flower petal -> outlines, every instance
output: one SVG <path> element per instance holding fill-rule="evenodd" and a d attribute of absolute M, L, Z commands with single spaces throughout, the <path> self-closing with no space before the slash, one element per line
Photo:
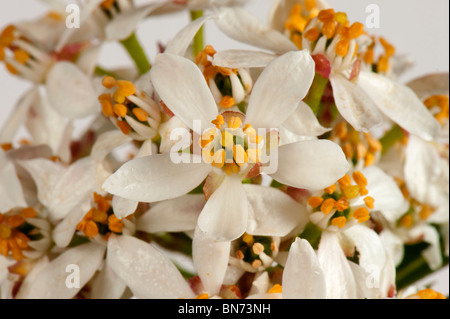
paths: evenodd
<path fill-rule="evenodd" d="M 162 299 L 185 298 L 193 298 L 193 293 L 189 286 L 173 263 L 159 251 L 150 244 L 131 236 L 119 236 L 113 235 L 108 239 L 107 263 L 113 270 L 127 285 L 132 291 L 137 298 Z"/>
<path fill-rule="evenodd" d="M 185 27 L 178 32 L 167 44 L 166 49 L 163 51 L 166 53 L 173 54 L 181 56 L 185 56 L 187 50 L 192 41 L 199 30 L 208 20 L 215 18 L 215 15 L 208 15 L 195 20 L 190 23 Z"/>
<path fill-rule="evenodd" d="M 50 105 L 62 115 L 70 119 L 82 118 L 99 112 L 97 95 L 89 78 L 76 66 L 72 63 L 63 61 L 55 64 L 48 73 L 46 80 L 46 88 Z"/>
<path fill-rule="evenodd" d="M 407 83 L 406 85 L 415 92 L 419 99 L 423 100 L 433 95 L 437 95 L 448 94 L 449 90 L 449 72 L 445 73 L 435 73 L 426 75 L 415 79 Z"/>
<path fill-rule="evenodd" d="M 366 177 L 367 183 L 367 189 L 369 193 L 368 195 L 375 199 L 373 210 L 391 210 L 396 211 L 404 204 L 404 197 L 398 185 L 392 177 L 376 166 L 373 165 L 368 167 L 362 168 L 361 173 Z M 356 206 L 364 205 L 363 198 L 361 197 L 352 204 Z"/>
<path fill-rule="evenodd" d="M 166 232 L 181 232 L 194 230 L 197 224 L 198 217 L 206 202 L 203 194 L 189 194 L 177 198 L 159 202 L 152 205 L 150 209 L 138 218 L 136 222 L 138 230 L 144 231 L 149 233 Z"/>
<path fill-rule="evenodd" d="M 437 135 L 440 128 L 439 123 L 432 115 L 412 90 L 407 86 L 392 80 L 387 77 L 371 72 L 361 72 L 359 76 L 358 84 L 376 104 L 379 110 L 403 128 L 412 134 L 416 135 L 426 140 L 430 140 Z"/>
<path fill-rule="evenodd" d="M 139 202 L 137 201 L 132 200 L 120 197 L 121 196 L 113 196 L 112 203 L 113 211 L 117 218 L 121 219 L 126 217 L 134 213 L 137 207 Z"/>
<path fill-rule="evenodd" d="M 270 176 L 279 182 L 290 186 L 312 190 L 317 190 L 325 188 L 334 183 L 348 171 L 349 165 L 341 148 L 336 144 L 328 140 L 307 140 L 280 146 L 278 152 L 278 170 Z"/>
<path fill-rule="evenodd" d="M 154 202 L 177 197 L 186 194 L 200 184 L 206 177 L 211 170 L 211 165 L 199 162 L 197 163 L 192 160 L 188 163 L 173 163 L 170 154 L 166 154 L 157 154 L 133 159 L 127 162 L 108 178 L 103 185 L 103 189 L 108 192 L 115 195 L 132 200 L 146 202 Z"/>
<path fill-rule="evenodd" d="M 235 8 L 222 8 L 216 21 L 216 23 L 220 30 L 230 37 L 238 41 L 272 51 L 276 53 L 284 53 L 290 51 L 296 51 L 297 47 L 286 37 L 281 33 L 272 29 L 257 18 L 241 8 L 233 7 Z"/>
<path fill-rule="evenodd" d="M 138 25 L 143 19 L 149 15 L 156 9 L 162 6 L 164 3 L 153 3 L 143 6 L 137 6 L 124 11 L 115 16 L 105 27 L 106 40 L 112 41 L 119 40 L 124 40 L 130 36 L 134 32 Z"/>
<path fill-rule="evenodd" d="M 219 188 L 213 193 L 206 203 L 198 219 L 198 227 L 212 239 L 219 241 L 227 241 L 235 239 L 241 236 L 246 230 L 248 218 L 248 204 L 245 192 L 242 186 L 240 177 L 235 176 L 226 176 Z"/>
<path fill-rule="evenodd" d="M 299 102 L 306 96 L 314 77 L 314 62 L 307 51 L 296 51 L 287 53 L 270 62 L 258 78 L 252 90 L 248 105 L 245 122 L 250 124 L 256 128 L 276 128 L 284 122 L 295 110 Z"/>
<path fill-rule="evenodd" d="M 103 267 L 95 278 L 92 284 L 90 299 L 120 299 L 124 292 L 126 288 L 126 284 L 123 282 L 109 265 L 106 261 L 103 266 Z"/>
<path fill-rule="evenodd" d="M 0 212 L 6 212 L 15 207 L 26 207 L 28 206 L 25 200 L 24 194 L 22 188 L 21 183 L 17 175 L 15 167 L 12 161 L 8 160 L 2 149 L 0 149 Z"/>
<path fill-rule="evenodd" d="M 303 206 L 298 203 L 285 193 L 277 189 L 270 187 L 247 184 L 243 185 L 249 204 L 249 219 L 246 232 L 253 235 L 270 236 L 277 236 L 281 237 L 286 235 L 295 227 L 301 224 L 305 225 L 308 221 L 308 217 Z"/>
<path fill-rule="evenodd" d="M 273 54 L 260 51 L 234 50 L 224 50 L 216 53 L 213 58 L 213 65 L 229 68 L 244 68 L 265 67 L 274 59 L 278 56 Z"/>
<path fill-rule="evenodd" d="M 348 80 L 341 75 L 333 72 L 330 75 L 329 79 L 332 86 L 334 99 L 337 107 L 342 117 L 352 125 L 354 129 L 358 131 L 367 132 L 378 126 L 382 123 L 382 118 L 376 106 L 367 93 L 358 85 Z"/>
<path fill-rule="evenodd" d="M 331 130 L 330 128 L 326 128 L 321 125 L 311 109 L 305 102 L 301 101 L 300 102 L 296 110 L 289 116 L 287 120 L 283 122 L 283 126 L 290 131 L 298 135 L 303 136 L 319 136 Z"/>
<path fill-rule="evenodd" d="M 78 292 L 93 276 L 100 266 L 103 260 L 106 247 L 95 243 L 87 243 L 71 248 L 64 252 L 53 260 L 47 265 L 42 270 L 36 277 L 34 281 L 29 285 L 25 291 L 21 289 L 18 298 L 25 299 L 69 299 L 75 296 Z M 71 272 L 66 270 L 68 265 L 75 265 L 79 267 L 79 287 L 70 288 L 66 284 L 70 277 Z"/>
<path fill-rule="evenodd" d="M 323 271 L 326 284 L 326 298 L 331 299 L 353 299 L 357 297 L 357 285 L 348 261 L 340 245 L 337 237 L 335 233 L 327 232 L 322 232 L 322 236 L 319 244 L 318 255 L 318 259 Z"/>
<path fill-rule="evenodd" d="M 201 129 L 205 129 L 209 126 L 211 121 L 215 119 L 218 114 L 217 106 L 203 75 L 197 66 L 191 61 L 183 57 L 171 54 L 159 54 L 156 58 L 152 69 L 150 70 L 153 84 L 158 94 L 170 110 L 185 124 L 190 128 L 194 129 L 194 121 L 200 120 L 202 125 Z M 202 134 L 201 130 L 196 132 Z"/>
<path fill-rule="evenodd" d="M 192 246 L 193 252 L 192 250 L 194 265 L 205 289 L 210 297 L 218 295 L 221 287 L 227 270 L 230 253 L 230 241 L 225 241 L 219 242 L 212 239 L 206 235 L 197 227 L 194 234 Z"/>
<path fill-rule="evenodd" d="M 282 286 L 283 291 L 282 295 L 284 299 L 324 299 L 326 296 L 326 287 L 325 278 L 320 265 L 317 255 L 307 240 L 299 238 L 296 239 L 290 248 L 289 253 L 283 273 Z"/>

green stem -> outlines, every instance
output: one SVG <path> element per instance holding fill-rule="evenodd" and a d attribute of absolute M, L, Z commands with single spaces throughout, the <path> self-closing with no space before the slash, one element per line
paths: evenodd
<path fill-rule="evenodd" d="M 381 145 L 382 143 L 382 154 L 384 155 L 389 149 L 391 147 L 397 142 L 401 140 L 405 135 L 402 129 L 398 125 L 394 125 L 380 140 Z"/>
<path fill-rule="evenodd" d="M 137 38 L 134 32 L 131 36 L 124 40 L 120 41 L 126 50 L 135 63 L 140 73 L 140 74 L 144 74 L 150 70 L 151 66 L 150 62 L 149 62 L 145 53 Z"/>
<path fill-rule="evenodd" d="M 96 66 L 95 69 L 95 73 L 100 76 L 109 76 L 116 77 L 114 73 L 103 68 L 99 66 Z"/>
<path fill-rule="evenodd" d="M 313 112 L 317 115 L 318 113 L 321 100 L 329 80 L 328 79 L 321 76 L 320 74 L 316 73 L 313 80 L 312 84 L 308 93 L 304 100 L 305 103 L 309 105 Z"/>
<path fill-rule="evenodd" d="M 418 256 L 415 260 L 411 261 L 405 266 L 397 270 L 396 279 L 397 285 L 397 289 L 401 289 L 406 287 L 412 284 L 416 281 L 422 278 L 431 273 L 431 271 L 426 261 L 422 256 Z"/>
<path fill-rule="evenodd" d="M 194 58 L 204 47 L 204 30 L 203 25 L 199 30 L 195 36 L 193 40 L 193 50 Z M 203 16 L 203 11 L 201 10 L 197 10 L 199 11 L 190 11 L 191 21 L 193 21 Z"/>

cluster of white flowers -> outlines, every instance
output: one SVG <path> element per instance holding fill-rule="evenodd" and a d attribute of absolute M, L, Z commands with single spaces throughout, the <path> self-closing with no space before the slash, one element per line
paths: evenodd
<path fill-rule="evenodd" d="M 247 298 L 446 298 L 441 293 L 428 289 L 403 290 L 412 279 L 438 269 L 448 263 L 449 199 L 449 101 L 448 74 L 430 74 L 404 85 L 397 80 L 403 61 L 396 56 L 395 49 L 385 38 L 371 35 L 360 22 L 350 22 L 346 14 L 320 0 L 275 0 L 267 24 L 246 11 L 245 1 L 217 0 L 166 0 L 135 6 L 131 0 L 94 0 L 82 2 L 80 28 L 67 28 L 63 3 L 55 0 L 48 14 L 38 19 L 4 27 L 0 34 L 0 60 L 9 72 L 34 84 L 18 103 L 0 131 L 0 298 Z M 155 57 L 146 57 L 135 34 L 141 20 L 182 11 L 191 12 L 192 21 L 165 43 Z M 103 44 L 114 40 L 124 46 L 135 63 L 134 69 L 103 69 L 98 58 Z M 252 51 L 234 49 L 218 51 L 203 42 L 203 28 L 213 22 L 223 35 L 254 47 Z M 84 135 L 73 136 L 77 120 L 90 120 Z M 30 136 L 20 140 L 18 132 L 24 128 Z"/>

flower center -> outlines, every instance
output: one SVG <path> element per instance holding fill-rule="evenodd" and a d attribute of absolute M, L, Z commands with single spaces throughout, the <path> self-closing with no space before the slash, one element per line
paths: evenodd
<path fill-rule="evenodd" d="M 205 131 L 199 142 L 201 147 L 203 160 L 216 168 L 220 169 L 228 175 L 241 173 L 260 162 L 262 150 L 265 141 L 264 137 L 258 135 L 255 129 L 249 124 L 243 125 L 243 116 L 241 113 L 229 112 L 224 112 L 211 122 L 215 126 Z"/>
<path fill-rule="evenodd" d="M 24 209 L 4 214 L 0 213 L 0 254 L 4 256 L 11 256 L 16 260 L 22 260 L 26 256 L 22 253 L 32 248 L 27 244 L 32 240 L 37 240 L 42 237 L 38 229 L 34 226 L 26 222 L 26 218 L 33 218 L 36 216 L 36 212 L 33 208 L 29 207 Z"/>
<path fill-rule="evenodd" d="M 38 45 L 34 43 L 24 35 L 13 25 L 10 25 L 5 27 L 0 34 L 0 61 L 4 62 L 7 69 L 11 74 L 19 75 L 32 81 L 39 83 L 43 81 L 46 73 L 52 63 L 52 57 L 46 52 L 40 49 Z"/>
<path fill-rule="evenodd" d="M 244 233 L 239 240 L 238 248 L 235 253 L 236 258 L 250 264 L 254 269 L 258 269 L 259 267 L 263 266 L 264 262 L 262 258 L 263 253 L 267 256 L 272 256 L 272 252 L 276 250 L 276 245 L 274 241 L 269 237 L 263 236 L 254 236 Z"/>
<path fill-rule="evenodd" d="M 322 194 L 317 196 L 313 196 L 308 199 L 308 205 L 312 208 L 313 212 L 311 216 L 312 221 L 324 229 L 330 226 L 334 226 L 340 229 L 347 225 L 358 223 L 362 223 L 370 219 L 370 210 L 374 208 L 374 197 L 368 196 L 367 181 L 364 175 L 359 171 L 352 172 L 352 178 L 347 174 L 336 183 L 324 189 Z M 356 207 L 352 206 L 352 203 L 362 196 L 365 205 Z"/>
<path fill-rule="evenodd" d="M 232 69 L 213 65 L 212 60 L 216 52 L 214 48 L 210 45 L 207 45 L 204 50 L 200 51 L 197 55 L 195 59 L 196 64 L 198 65 L 204 76 L 218 105 L 223 108 L 227 109 L 235 105 L 239 106 L 240 110 L 244 105 L 237 105 L 242 103 L 248 94 L 249 94 L 253 84 L 248 70 L 244 69 Z"/>
<path fill-rule="evenodd" d="M 145 92 L 138 90 L 132 82 L 121 80 L 116 80 L 110 76 L 105 76 L 102 81 L 103 86 L 109 90 L 114 90 L 114 92 L 101 94 L 98 99 L 101 104 L 103 114 L 111 120 L 124 134 L 129 135 L 133 138 L 139 140 L 150 139 L 156 136 L 161 119 L 161 114 L 159 105 L 150 97 Z"/>
<path fill-rule="evenodd" d="M 363 159 L 365 167 L 373 164 L 377 158 L 380 156 L 382 148 L 382 144 L 369 133 L 361 133 L 355 130 L 344 122 L 339 122 L 334 128 L 332 134 L 332 140 L 336 141 L 342 148 L 344 153 L 348 159 L 352 160 L 354 164 Z"/>
<path fill-rule="evenodd" d="M 82 232 L 91 239 L 100 234 L 107 240 L 112 233 L 121 234 L 124 226 L 123 221 L 117 218 L 114 214 L 111 205 L 112 196 L 102 196 L 94 192 L 93 195 L 93 200 L 92 207 L 85 215 L 82 221 L 78 224 L 76 229 Z"/>
<path fill-rule="evenodd" d="M 361 59 L 368 65 L 370 66 L 373 71 L 380 73 L 385 73 L 389 71 L 391 67 L 391 59 L 395 52 L 394 46 L 388 42 L 385 38 L 381 37 L 378 38 L 372 37 L 372 43 L 368 46 L 366 50 L 360 54 Z M 380 54 L 377 61 L 375 61 L 375 48 L 378 43 L 383 47 L 384 52 Z"/>

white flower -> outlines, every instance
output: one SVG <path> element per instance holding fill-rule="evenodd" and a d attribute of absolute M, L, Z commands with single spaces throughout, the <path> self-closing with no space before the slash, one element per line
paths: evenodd
<path fill-rule="evenodd" d="M 256 131 L 250 124 L 258 128 L 276 128 L 295 110 L 298 103 L 305 95 L 312 76 L 312 60 L 302 52 L 291 52 L 273 61 L 260 76 L 253 89 L 244 121 L 242 115 L 219 115 L 216 104 L 198 68 L 187 59 L 169 54 L 159 55 L 151 71 L 154 86 L 164 102 L 180 120 L 189 127 L 198 130 L 193 124 L 195 120 L 200 120 L 202 127 L 207 127 L 208 131 L 202 137 L 201 145 L 203 158 L 209 154 L 204 151 L 208 144 L 234 146 L 233 140 L 228 139 L 231 144 L 227 143 L 227 127 L 245 138 L 251 138 L 259 147 L 263 146 L 264 137 L 256 136 Z M 104 189 L 111 193 L 127 198 L 147 202 L 157 201 L 177 197 L 185 194 L 197 186 L 213 171 L 222 179 L 219 186 L 209 198 L 199 218 L 199 225 L 201 229 L 217 239 L 226 240 L 237 238 L 245 232 L 248 216 L 247 198 L 240 182 L 260 157 L 258 149 L 245 149 L 238 145 L 230 149 L 239 165 L 225 163 L 223 147 L 209 159 L 210 164 L 202 162 L 199 155 L 195 154 L 190 158 L 195 162 L 174 164 L 171 160 L 171 154 L 159 154 L 130 161 L 125 164 L 104 183 Z M 287 184 L 294 183 L 300 187 L 319 188 L 342 175 L 347 170 L 347 163 L 342 160 L 341 150 L 329 141 L 306 141 L 281 146 L 278 150 L 278 169 L 272 176 L 276 179 Z M 323 174 L 315 173 L 315 167 Z M 177 76 L 172 72 L 177 69 Z M 210 123 L 215 124 L 216 128 L 212 127 Z M 326 163 L 332 158 L 333 162 Z"/>
<path fill-rule="evenodd" d="M 438 129 L 438 124 L 414 93 L 406 86 L 383 75 L 362 70 L 357 67 L 357 54 L 367 43 L 367 37 L 362 34 L 362 24 L 355 23 L 349 27 L 344 39 L 338 30 L 340 22 L 332 28 L 323 29 L 325 24 L 348 19 L 340 13 L 335 13 L 333 9 L 322 10 L 321 17 L 317 16 L 310 21 L 302 32 L 303 36 L 301 42 L 295 43 L 302 48 L 309 50 L 311 54 L 317 58 L 324 57 L 325 65 L 320 66 L 322 74 L 329 78 L 332 86 L 336 105 L 341 115 L 358 131 L 368 132 L 382 123 L 383 119 L 382 115 L 386 116 L 409 132 L 429 141 L 436 136 Z M 297 50 L 297 46 L 281 33 L 266 26 L 244 10 L 237 8 L 227 8 L 221 10 L 221 15 L 215 20 L 219 27 L 225 34 L 239 41 L 270 50 L 279 55 L 289 51 Z M 264 66 L 270 60 L 270 56 L 265 52 L 237 51 L 230 50 L 217 53 L 214 60 L 216 65 L 227 67 L 253 67 Z"/>

